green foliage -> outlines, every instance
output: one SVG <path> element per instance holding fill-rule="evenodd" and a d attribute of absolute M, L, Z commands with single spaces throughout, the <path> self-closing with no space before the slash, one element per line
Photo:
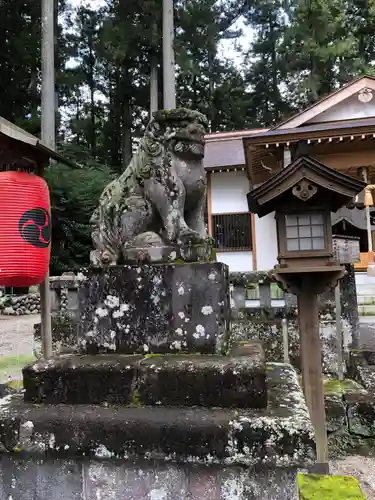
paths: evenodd
<path fill-rule="evenodd" d="M 90 162 L 86 165 L 76 169 L 59 164 L 55 164 L 47 171 L 46 178 L 50 188 L 52 209 L 52 245 L 51 274 L 58 275 L 65 271 L 76 269 L 89 263 L 89 253 L 92 246 L 91 239 L 90 218 L 96 206 L 100 195 L 106 184 L 110 182 L 114 176 L 113 172 L 107 167 Z"/>

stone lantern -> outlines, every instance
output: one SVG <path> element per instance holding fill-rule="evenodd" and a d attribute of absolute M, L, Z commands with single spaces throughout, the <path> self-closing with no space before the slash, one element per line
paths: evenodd
<path fill-rule="evenodd" d="M 284 290 L 297 295 L 300 335 L 302 374 L 305 396 L 315 430 L 318 469 L 328 469 L 328 457 L 320 342 L 318 304 L 317 295 L 335 287 L 346 271 L 334 251 L 331 224 L 331 213 L 346 205 L 351 199 L 365 187 L 365 183 L 327 167 L 311 157 L 300 157 L 273 177 L 247 194 L 249 210 L 261 217 L 274 212 L 277 226 L 278 250 L 278 263 L 274 269 L 274 277 Z"/>

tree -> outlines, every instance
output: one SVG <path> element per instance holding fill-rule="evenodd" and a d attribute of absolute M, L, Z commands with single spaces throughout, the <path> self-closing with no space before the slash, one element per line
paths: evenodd
<path fill-rule="evenodd" d="M 269 126 L 278 122 L 281 116 L 288 111 L 288 107 L 281 93 L 280 87 L 285 79 L 285 68 L 284 59 L 280 55 L 280 50 L 286 27 L 286 14 L 282 0 L 269 0 L 261 1 L 257 0 L 245 14 L 246 23 L 254 29 L 254 40 L 246 54 L 245 69 L 246 80 L 252 91 L 252 122 L 258 126 Z"/>
<path fill-rule="evenodd" d="M 40 14 L 41 6 L 39 0 L 3 0 L 0 4 L 0 31 L 1 35 L 0 48 L 0 62 L 1 74 L 0 89 L 1 95 L 6 97 L 1 100 L 0 109 L 0 115 L 11 121 L 27 128 L 30 132 L 38 133 L 40 129 L 38 114 L 38 108 L 40 104 L 40 98 L 38 90 L 40 59 Z"/>
<path fill-rule="evenodd" d="M 52 211 L 52 223 L 53 233 L 52 242 L 51 273 L 57 275 L 68 270 L 74 270 L 89 263 L 89 253 L 92 246 L 91 239 L 90 217 L 95 209 L 102 190 L 114 177 L 113 172 L 107 167 L 99 165 L 92 161 L 79 168 L 75 169 L 59 164 L 53 165 L 46 173 L 46 179 L 50 188 Z M 76 153 L 70 148 L 65 153 L 68 157 Z"/>
<path fill-rule="evenodd" d="M 285 33 L 285 38 L 281 52 L 286 61 L 288 76 L 287 82 L 290 92 L 288 99 L 298 108 L 314 102 L 318 99 L 336 89 L 338 85 L 338 77 L 342 63 L 346 62 L 356 55 L 356 42 L 352 32 L 347 29 L 346 0 L 332 0 L 328 3 L 324 0 L 297 0 L 292 4 L 290 24 Z"/>
<path fill-rule="evenodd" d="M 241 87 L 242 92 L 236 92 L 232 96 L 240 99 L 244 96 L 243 103 L 247 100 L 245 83 L 240 72 L 236 70 L 233 64 L 219 59 L 218 54 L 218 45 L 221 40 L 237 38 L 242 32 L 232 29 L 233 24 L 245 10 L 246 2 L 231 0 L 227 0 L 219 3 L 214 0 L 182 0 L 176 4 L 176 61 L 179 68 L 177 92 L 178 101 L 181 105 L 190 106 L 199 110 L 208 116 L 212 132 L 221 128 L 221 118 L 223 114 L 220 110 L 221 103 L 218 98 L 224 94 L 220 89 L 222 82 L 225 81 L 223 89 L 228 90 L 228 71 L 236 84 L 236 88 Z M 246 116 L 237 117 L 237 123 L 246 123 Z M 239 104 L 236 108 L 244 111 L 244 104 Z M 227 122 L 226 126 L 233 127 L 234 123 L 230 124 Z"/>

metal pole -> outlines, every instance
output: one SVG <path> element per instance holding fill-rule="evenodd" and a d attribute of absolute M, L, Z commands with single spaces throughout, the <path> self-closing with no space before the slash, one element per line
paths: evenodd
<path fill-rule="evenodd" d="M 43 143 L 52 149 L 55 149 L 55 77 L 54 54 L 55 47 L 54 40 L 54 0 L 42 0 L 42 44 L 41 49 L 42 71 L 41 102 L 41 138 Z M 52 357 L 51 301 L 49 286 L 49 272 L 40 286 L 41 314 L 41 329 L 43 349 L 43 355 L 45 359 Z"/>
<path fill-rule="evenodd" d="M 336 317 L 336 342 L 337 350 L 338 370 L 338 374 L 339 380 L 344 380 L 343 367 L 343 334 L 342 330 L 341 309 L 341 300 L 340 285 L 339 281 L 335 289 L 335 295 Z"/>
<path fill-rule="evenodd" d="M 174 23 L 173 0 L 163 0 L 163 81 L 164 109 L 172 109 L 176 108 L 176 89 L 175 66 L 174 41 Z"/>

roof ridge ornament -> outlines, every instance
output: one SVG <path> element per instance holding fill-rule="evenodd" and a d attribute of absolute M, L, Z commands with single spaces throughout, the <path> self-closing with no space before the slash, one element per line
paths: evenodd
<path fill-rule="evenodd" d="M 373 98 L 373 92 L 371 88 L 365 87 L 358 92 L 357 97 L 359 101 L 363 103 L 367 103 L 371 101 Z"/>

